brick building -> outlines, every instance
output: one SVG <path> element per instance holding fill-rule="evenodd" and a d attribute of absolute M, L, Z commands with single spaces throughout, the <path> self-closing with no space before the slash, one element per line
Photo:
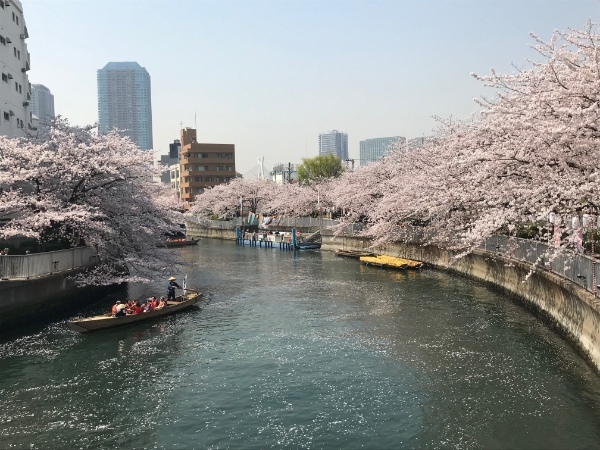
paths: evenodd
<path fill-rule="evenodd" d="M 206 188 L 225 183 L 236 177 L 235 162 L 235 146 L 231 144 L 220 144 L 198 143 L 195 129 L 184 127 L 181 131 L 180 172 L 180 196 L 183 201 L 193 201 L 196 195 L 203 192 Z"/>

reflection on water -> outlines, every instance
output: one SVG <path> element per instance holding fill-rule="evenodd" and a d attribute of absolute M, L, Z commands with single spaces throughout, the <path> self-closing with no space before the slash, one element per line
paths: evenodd
<path fill-rule="evenodd" d="M 404 447 L 459 448 L 596 448 L 599 436 L 600 381 L 587 364 L 559 337 L 521 307 L 476 282 L 433 271 L 397 272 L 362 266 L 356 261 L 324 252 L 297 253 L 237 246 L 228 242 L 204 240 L 197 247 L 168 250 L 182 252 L 190 266 L 172 271 L 179 279 L 188 274 L 188 285 L 210 293 L 213 301 L 208 306 L 147 323 L 85 335 L 74 334 L 65 327 L 67 316 L 30 334 L 6 338 L 0 349 L 0 448 L 392 448 Z M 167 281 L 148 286 L 130 286 L 128 295 L 133 298 L 162 294 Z M 72 316 L 99 312 L 110 307 L 112 299 L 72 312 Z"/>

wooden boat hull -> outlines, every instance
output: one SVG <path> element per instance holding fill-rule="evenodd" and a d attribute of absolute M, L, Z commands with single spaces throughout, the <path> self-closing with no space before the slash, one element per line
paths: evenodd
<path fill-rule="evenodd" d="M 347 250 L 339 249 L 335 251 L 335 255 L 346 257 L 358 259 L 363 256 L 375 256 L 375 254 L 371 252 L 362 251 L 356 250 Z"/>
<path fill-rule="evenodd" d="M 178 240 L 170 241 L 165 241 L 162 245 L 166 246 L 168 248 L 187 246 L 193 245 L 197 245 L 199 241 L 199 239 L 193 239 L 189 240 L 184 240 L 176 241 Z"/>
<path fill-rule="evenodd" d="M 296 245 L 296 249 L 299 250 L 306 250 L 319 249 L 321 248 L 321 244 L 319 243 L 297 243 Z"/>
<path fill-rule="evenodd" d="M 81 333 L 85 333 L 149 320 L 172 314 L 190 307 L 197 303 L 202 297 L 202 293 L 190 292 L 183 296 L 176 297 L 175 301 L 169 301 L 167 306 L 163 309 L 146 312 L 134 315 L 115 317 L 109 314 L 80 319 L 67 322 L 67 326 L 73 330 Z"/>

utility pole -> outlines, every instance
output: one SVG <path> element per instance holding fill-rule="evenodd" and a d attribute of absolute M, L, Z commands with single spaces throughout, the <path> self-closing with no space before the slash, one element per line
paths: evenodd
<path fill-rule="evenodd" d="M 345 160 L 348 167 L 348 163 L 351 162 L 352 166 L 351 167 L 352 172 L 354 169 L 354 161 L 356 160 L 352 159 L 347 159 Z"/>
<path fill-rule="evenodd" d="M 292 163 L 288 162 L 288 183 L 291 183 L 291 179 L 292 169 L 291 164 Z"/>

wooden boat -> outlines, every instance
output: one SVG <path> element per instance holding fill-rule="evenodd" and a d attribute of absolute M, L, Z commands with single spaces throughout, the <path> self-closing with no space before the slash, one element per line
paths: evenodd
<path fill-rule="evenodd" d="M 348 250 L 338 249 L 334 252 L 337 256 L 341 256 L 353 258 L 358 259 L 363 256 L 375 256 L 375 254 L 371 252 L 356 250 Z"/>
<path fill-rule="evenodd" d="M 402 269 L 418 269 L 423 266 L 423 262 L 401 258 L 384 255 L 377 256 L 361 256 L 360 261 L 368 265 L 372 265 L 389 268 Z"/>
<path fill-rule="evenodd" d="M 195 291 L 188 291 L 185 295 L 179 296 L 175 299 L 167 302 L 167 306 L 162 309 L 156 309 L 152 311 L 133 315 L 114 317 L 110 314 L 99 315 L 86 318 L 68 321 L 67 326 L 73 330 L 81 333 L 85 333 L 134 323 L 153 319 L 174 313 L 188 308 L 200 301 L 203 295 Z"/>
<path fill-rule="evenodd" d="M 296 243 L 296 249 L 299 250 L 306 250 L 319 249 L 321 248 L 321 244 L 319 243 Z"/>
<path fill-rule="evenodd" d="M 193 238 L 189 240 L 182 238 L 180 239 L 168 239 L 164 241 L 164 245 L 168 248 L 185 246 L 198 244 L 198 243 L 200 239 L 195 239 Z"/>

